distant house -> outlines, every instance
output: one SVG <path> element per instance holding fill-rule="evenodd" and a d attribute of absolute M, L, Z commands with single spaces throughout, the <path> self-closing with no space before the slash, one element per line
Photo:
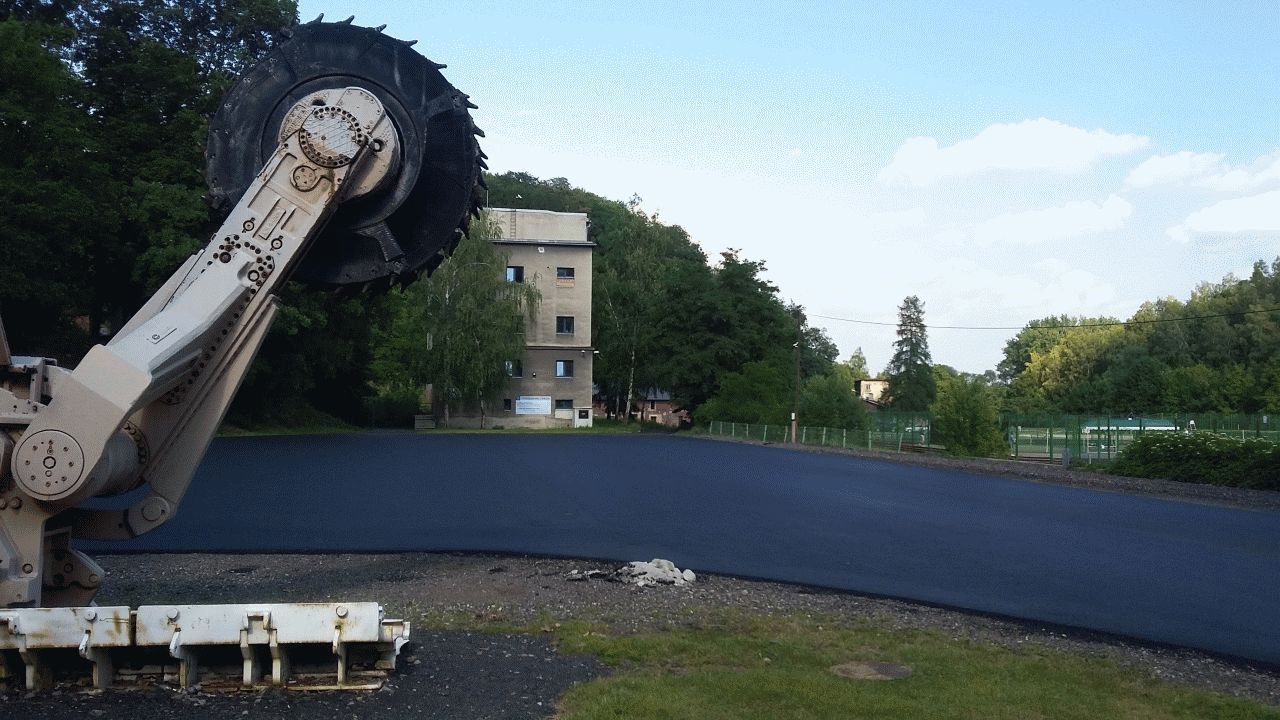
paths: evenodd
<path fill-rule="evenodd" d="M 860 379 L 855 382 L 855 393 L 864 403 L 869 411 L 877 411 L 886 407 L 887 401 L 888 381 L 881 379 Z"/>
<path fill-rule="evenodd" d="M 669 391 L 651 387 L 646 390 L 643 398 L 639 404 L 639 408 L 633 408 L 633 417 L 642 422 L 652 422 L 667 426 L 678 427 L 689 419 L 688 411 L 681 409 L 675 409 Z"/>

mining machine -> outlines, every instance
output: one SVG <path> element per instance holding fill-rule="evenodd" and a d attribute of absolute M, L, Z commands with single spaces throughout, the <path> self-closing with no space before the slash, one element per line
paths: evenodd
<path fill-rule="evenodd" d="M 232 87 L 211 118 L 205 169 L 211 203 L 226 216 L 207 244 L 188 258 L 108 343 L 93 347 L 71 371 L 46 358 L 12 355 L 0 324 L 0 662 L 4 681 L 34 689 L 50 686 L 68 656 L 100 688 L 154 670 L 161 681 L 189 689 L 209 676 L 215 659 L 231 658 L 238 686 L 297 683 L 304 658 L 327 670 L 322 681 L 335 687 L 363 687 L 392 669 L 410 630 L 409 622 L 388 618 L 376 602 L 201 605 L 101 606 L 92 603 L 106 573 L 74 544 L 79 538 L 121 542 L 150 531 L 175 518 L 190 481 L 278 311 L 280 288 L 290 279 L 333 292 L 378 292 L 430 272 L 448 257 L 482 204 L 484 158 L 470 112 L 475 106 L 408 42 L 348 21 L 327 24 L 322 18 L 294 27 Z"/>

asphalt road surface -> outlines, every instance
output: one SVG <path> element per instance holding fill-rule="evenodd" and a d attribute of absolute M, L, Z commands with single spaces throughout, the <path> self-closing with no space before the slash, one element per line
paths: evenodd
<path fill-rule="evenodd" d="M 173 523 L 114 549 L 135 551 L 490 551 L 629 560 L 667 557 L 683 568 L 880 594 L 1137 637 L 1274 663 L 1280 662 L 1280 512 L 1247 510 L 1045 484 L 888 462 L 669 436 L 549 435 L 418 435 L 408 433 L 223 439 L 215 441 Z"/>

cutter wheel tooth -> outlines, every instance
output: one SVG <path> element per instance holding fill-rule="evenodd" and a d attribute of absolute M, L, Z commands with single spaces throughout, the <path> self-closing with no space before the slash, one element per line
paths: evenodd
<path fill-rule="evenodd" d="M 352 15 L 347 18 L 338 22 L 338 24 L 351 25 L 356 16 Z"/>
<path fill-rule="evenodd" d="M 487 191 L 489 189 L 486 181 L 482 177 L 477 179 L 477 186 Z"/>
<path fill-rule="evenodd" d="M 486 161 L 482 158 L 478 158 L 477 163 L 480 168 L 488 171 L 489 167 Z"/>
<path fill-rule="evenodd" d="M 486 135 L 480 127 L 473 124 L 472 129 L 472 134 L 479 137 L 486 137 Z"/>
<path fill-rule="evenodd" d="M 382 33 L 383 31 L 387 26 L 386 24 L 382 24 L 372 29 L 378 33 Z"/>
<path fill-rule="evenodd" d="M 463 97 L 464 105 L 469 109 L 477 109 L 480 107 L 472 102 L 469 96 L 464 95 Z"/>
<path fill-rule="evenodd" d="M 322 12 L 314 19 L 307 24 L 317 24 L 322 22 L 324 17 L 324 13 Z"/>
<path fill-rule="evenodd" d="M 478 153 L 478 158 L 482 160 L 485 160 L 489 158 L 489 157 L 483 150 L 479 150 Z"/>
<path fill-rule="evenodd" d="M 402 41 L 405 45 L 411 47 L 417 44 L 419 40 L 415 39 L 411 39 L 413 40 L 408 40 Z"/>

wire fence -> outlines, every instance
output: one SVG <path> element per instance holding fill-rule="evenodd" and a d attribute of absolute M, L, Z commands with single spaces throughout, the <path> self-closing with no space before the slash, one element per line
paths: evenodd
<path fill-rule="evenodd" d="M 896 451 L 922 451 L 932 449 L 943 450 L 930 445 L 930 424 L 927 414 L 913 414 L 880 422 L 873 421 L 869 428 L 845 428 L 802 426 L 796 428 L 796 442 L 803 445 L 845 448 L 857 448 Z M 759 423 L 744 423 L 713 421 L 708 430 L 713 435 L 756 441 L 784 443 L 792 442 L 790 426 Z"/>
<path fill-rule="evenodd" d="M 1000 417 L 1000 428 L 1006 439 L 1010 458 L 1048 462 L 1106 462 L 1114 459 L 1141 434 L 1150 432 L 1210 433 L 1243 439 L 1261 438 L 1280 443 L 1280 415 L 1229 415 L 1205 413 L 1154 413 L 1138 415 L 1112 415 L 1022 414 L 1006 413 Z M 796 427 L 796 442 L 805 445 L 905 452 L 940 452 L 945 450 L 945 439 L 935 432 L 934 416 L 926 412 L 882 411 L 870 414 L 866 428 Z M 708 431 L 714 435 L 766 442 L 792 442 L 790 426 L 713 421 Z"/>

